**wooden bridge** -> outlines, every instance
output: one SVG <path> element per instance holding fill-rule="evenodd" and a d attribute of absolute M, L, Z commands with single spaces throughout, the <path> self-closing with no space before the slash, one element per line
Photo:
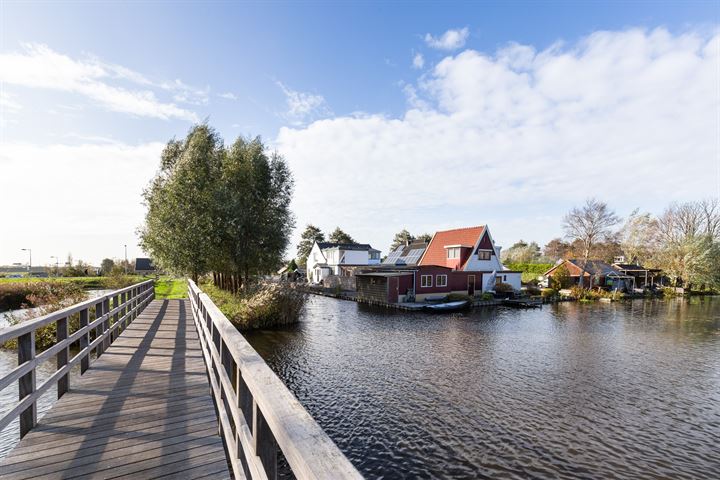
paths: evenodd
<path fill-rule="evenodd" d="M 281 456 L 296 478 L 331 479 L 362 478 L 358 472 L 273 372 L 204 293 L 192 282 L 188 281 L 189 300 L 155 300 L 153 282 L 149 280 L 0 331 L 0 344 L 16 340 L 19 366 L 0 379 L 0 391 L 17 383 L 19 401 L 13 406 L 3 406 L 0 430 L 18 425 L 21 441 L 0 463 L 0 479 L 63 478 L 229 478 L 276 479 Z M 38 422 L 37 400 L 52 388 L 56 388 L 58 400 Z M 55 328 L 56 343 L 39 354 L 35 349 L 35 334 Z M 36 380 L 37 366 L 56 359 L 57 370 L 38 387 Z"/>

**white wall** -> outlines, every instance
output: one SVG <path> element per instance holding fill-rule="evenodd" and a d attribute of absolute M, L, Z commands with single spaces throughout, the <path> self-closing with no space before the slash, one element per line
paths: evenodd
<path fill-rule="evenodd" d="M 369 255 L 367 251 L 346 250 L 341 252 L 341 258 L 344 254 L 344 260 L 343 264 L 350 265 L 354 264 L 361 265 L 368 265 Z"/>

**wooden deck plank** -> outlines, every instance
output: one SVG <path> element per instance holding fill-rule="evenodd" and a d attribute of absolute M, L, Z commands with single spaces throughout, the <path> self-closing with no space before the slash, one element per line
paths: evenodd
<path fill-rule="evenodd" d="M 0 461 L 0 478 L 19 479 L 39 478 L 197 478 L 201 477 L 230 478 L 222 442 L 218 430 L 202 353 L 188 302 L 181 300 L 155 300 L 122 333 L 81 378 L 71 378 L 70 389 L 7 456 Z"/>

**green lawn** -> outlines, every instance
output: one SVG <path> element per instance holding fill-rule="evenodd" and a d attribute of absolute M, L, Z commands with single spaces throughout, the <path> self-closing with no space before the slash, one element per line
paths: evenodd
<path fill-rule="evenodd" d="M 161 277 L 155 284 L 155 299 L 180 299 L 187 298 L 187 283 L 186 279 L 166 277 Z"/>

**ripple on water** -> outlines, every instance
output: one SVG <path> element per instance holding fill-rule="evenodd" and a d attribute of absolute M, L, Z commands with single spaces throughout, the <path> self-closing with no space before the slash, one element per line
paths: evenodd
<path fill-rule="evenodd" d="M 286 329 L 250 333 L 247 338 L 364 475 L 370 478 L 710 478 L 720 472 L 720 455 L 715 451 L 720 433 L 720 303 L 720 298 L 689 302 L 647 301 L 596 305 L 562 304 L 529 311 L 499 309 L 476 311 L 460 317 L 389 311 L 322 297 L 312 297 L 300 324 Z"/>

